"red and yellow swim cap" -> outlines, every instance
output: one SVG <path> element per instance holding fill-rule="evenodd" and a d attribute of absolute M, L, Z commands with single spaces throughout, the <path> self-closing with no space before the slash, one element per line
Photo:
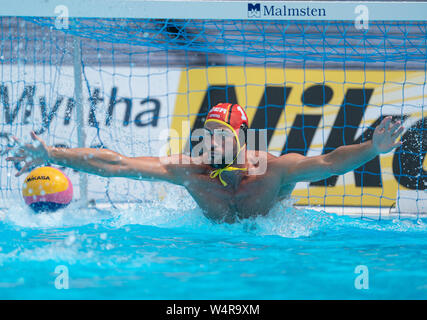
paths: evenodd
<path fill-rule="evenodd" d="M 246 113 L 242 107 L 238 104 L 224 103 L 220 103 L 215 106 L 211 108 L 206 118 L 205 123 L 211 121 L 215 120 L 217 122 L 228 124 L 234 130 L 238 130 L 244 124 L 248 127 L 248 118 Z"/>

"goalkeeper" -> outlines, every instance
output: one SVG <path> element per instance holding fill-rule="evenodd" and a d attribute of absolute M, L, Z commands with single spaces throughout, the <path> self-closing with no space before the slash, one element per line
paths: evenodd
<path fill-rule="evenodd" d="M 277 157 L 263 151 L 246 150 L 246 133 L 248 126 L 246 113 L 240 105 L 224 103 L 215 106 L 208 113 L 204 127 L 208 138 L 203 139 L 204 145 L 203 152 L 195 156 L 181 154 L 162 157 L 128 157 L 106 149 L 82 148 L 58 148 L 49 146 L 33 132 L 30 134 L 35 144 L 20 144 L 18 139 L 14 138 L 19 146 L 14 155 L 5 160 L 16 162 L 26 162 L 16 177 L 33 167 L 49 163 L 67 167 L 104 177 L 121 177 L 144 180 L 161 180 L 185 187 L 209 219 L 219 222 L 233 223 L 241 219 L 267 214 L 276 203 L 290 196 L 297 182 L 322 180 L 334 175 L 340 175 L 357 168 L 382 153 L 387 153 L 402 143 L 395 141 L 403 131 L 400 121 L 393 123 L 391 117 L 386 117 L 375 129 L 372 140 L 358 144 L 342 146 L 327 154 L 309 157 L 294 153 L 287 154 Z"/>

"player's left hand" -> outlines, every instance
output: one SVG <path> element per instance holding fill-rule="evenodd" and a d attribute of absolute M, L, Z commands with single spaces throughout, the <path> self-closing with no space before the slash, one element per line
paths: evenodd
<path fill-rule="evenodd" d="M 376 128 L 374 132 L 372 140 L 375 150 L 379 153 L 386 153 L 401 145 L 403 143 L 400 141 L 396 142 L 396 140 L 403 131 L 405 127 L 401 126 L 401 121 L 397 121 L 392 124 L 392 116 L 387 116 L 389 117 L 384 118 L 380 124 Z"/>

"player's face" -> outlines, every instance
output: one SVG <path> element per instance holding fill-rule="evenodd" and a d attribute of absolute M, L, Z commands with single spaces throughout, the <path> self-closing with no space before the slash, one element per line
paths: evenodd
<path fill-rule="evenodd" d="M 210 154 L 211 164 L 218 164 L 222 165 L 232 163 L 237 153 L 237 144 L 235 136 L 233 132 L 226 126 L 219 123 L 213 122 L 208 122 L 204 127 L 206 131 L 205 146 L 205 150 L 210 150 Z"/>

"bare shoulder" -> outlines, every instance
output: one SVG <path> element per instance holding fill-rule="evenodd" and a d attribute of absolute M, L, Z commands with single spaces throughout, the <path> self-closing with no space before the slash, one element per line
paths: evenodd
<path fill-rule="evenodd" d="M 266 169 L 268 163 L 273 160 L 277 157 L 268 152 L 264 151 L 254 150 L 247 150 L 246 153 L 247 158 L 250 170 L 258 170 L 264 167 Z M 264 171 L 266 170 L 261 170 Z"/>
<path fill-rule="evenodd" d="M 249 160 L 264 159 L 268 160 L 269 161 L 278 158 L 270 153 L 265 151 L 255 150 L 247 150 L 247 156 Z"/>
<path fill-rule="evenodd" d="M 277 157 L 271 161 L 270 160 L 270 164 L 274 167 L 272 168 L 280 168 L 280 170 L 282 170 L 290 168 L 296 164 L 300 161 L 306 158 L 306 157 L 300 154 L 296 153 L 289 153 L 281 156 Z"/>
<path fill-rule="evenodd" d="M 247 150 L 247 156 L 249 167 L 249 174 L 262 175 L 268 172 L 271 172 L 271 169 L 275 170 L 271 164 L 277 161 L 278 157 L 270 153 L 265 151 L 255 150 Z"/>
<path fill-rule="evenodd" d="M 289 154 L 285 154 L 277 158 L 281 161 L 284 162 L 293 162 L 304 159 L 307 157 L 298 153 L 287 153 Z"/>
<path fill-rule="evenodd" d="M 275 164 L 283 166 L 283 165 L 295 163 L 296 161 L 304 159 L 306 157 L 297 153 L 291 153 L 280 156 L 276 156 L 270 153 L 265 151 L 253 150 L 248 150 L 247 152 L 248 158 L 251 163 L 255 163 L 261 160 L 265 160 L 270 164 Z"/>

